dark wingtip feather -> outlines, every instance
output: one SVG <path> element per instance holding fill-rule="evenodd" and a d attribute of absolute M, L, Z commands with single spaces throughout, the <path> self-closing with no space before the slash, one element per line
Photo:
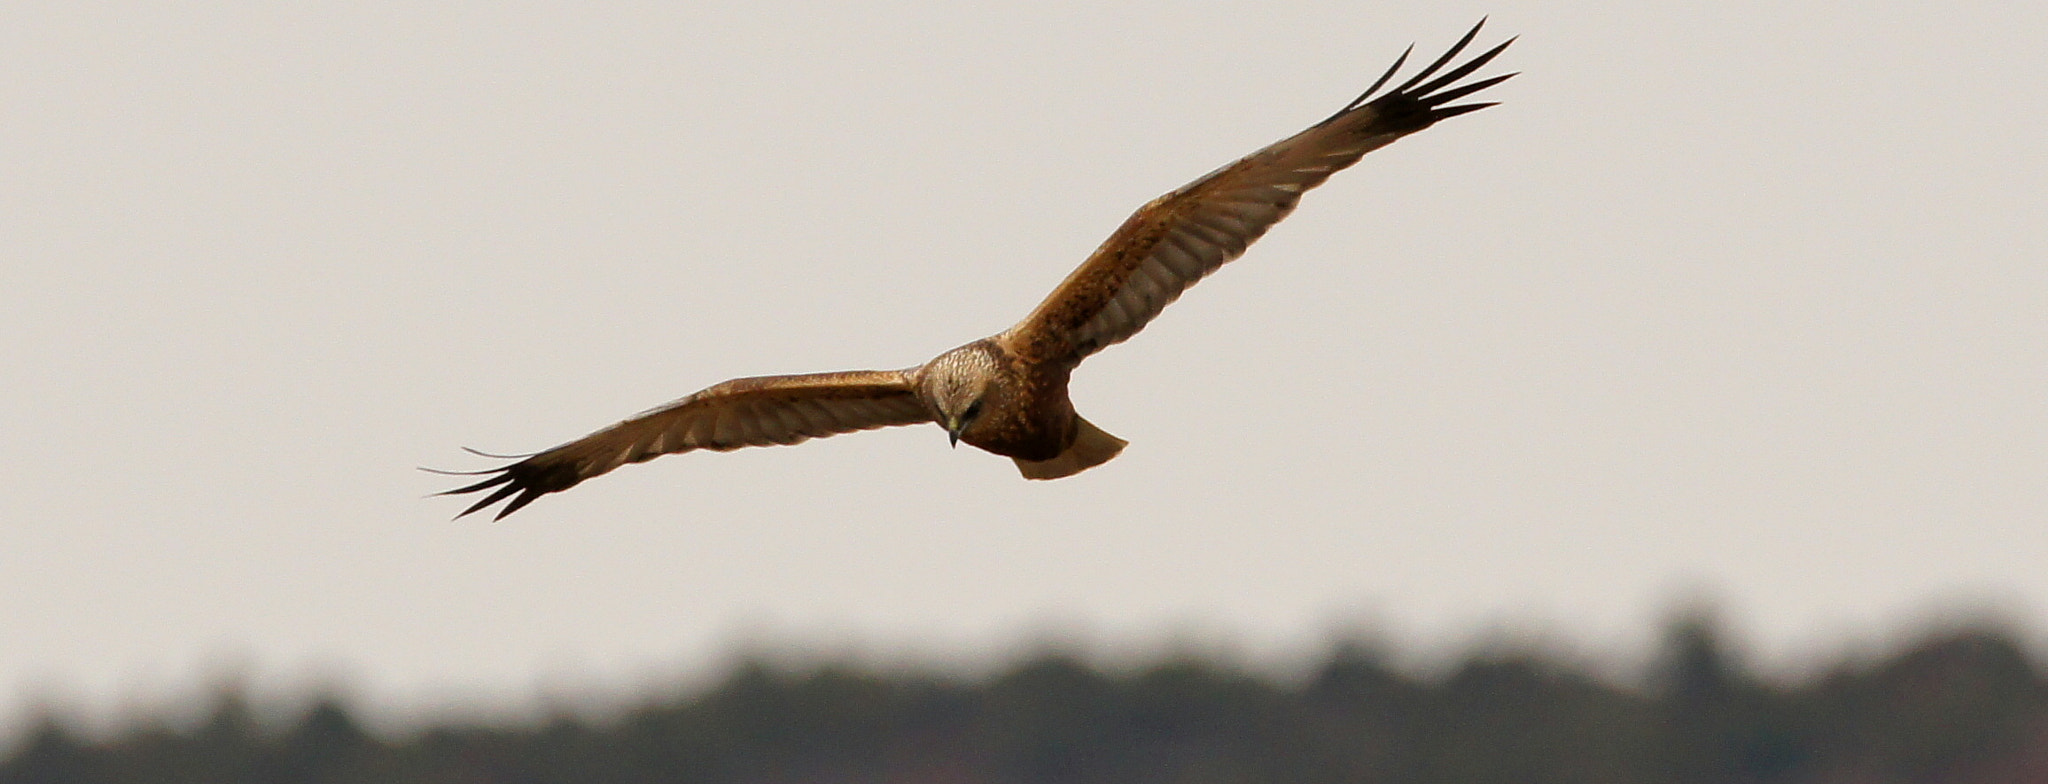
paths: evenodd
<path fill-rule="evenodd" d="M 1415 45 L 1411 43 L 1386 71 L 1355 99 L 1348 103 L 1339 110 L 1317 125 L 1324 125 L 1334 121 L 1345 114 L 1365 104 L 1375 92 L 1393 77 L 1405 63 L 1408 57 L 1412 55 Z"/>
<path fill-rule="evenodd" d="M 443 476 L 480 476 L 488 474 L 495 473 L 497 469 L 489 469 L 470 471 L 459 471 L 440 469 L 422 466 L 417 466 L 416 470 Z"/>
<path fill-rule="evenodd" d="M 544 495 L 566 489 L 579 483 L 583 478 L 574 459 L 550 457 L 547 451 L 498 468 L 476 473 L 490 475 L 480 481 L 434 495 L 454 495 L 492 491 L 457 515 L 456 519 L 468 516 L 507 499 L 512 499 L 494 518 L 501 519 Z"/>
<path fill-rule="evenodd" d="M 1473 58 L 1467 62 L 1444 74 L 1437 79 L 1414 89 L 1413 94 L 1424 96 L 1449 85 L 1466 76 L 1487 64 L 1514 42 L 1514 37 L 1509 40 Z"/>
<path fill-rule="evenodd" d="M 457 515 L 454 519 L 460 519 L 474 513 L 517 493 L 521 492 L 522 488 L 516 484 L 507 484 L 469 507 Z M 489 486 L 487 485 L 478 485 L 468 490 L 451 492 L 466 492 Z M 502 519 L 505 513 L 500 513 L 497 519 Z M 509 480 L 509 474 L 500 479 Z"/>
<path fill-rule="evenodd" d="M 548 492 L 536 487 L 527 487 L 519 496 L 515 498 L 496 514 L 492 520 L 498 521 L 529 504 Z"/>
<path fill-rule="evenodd" d="M 1381 75 L 1367 90 L 1317 126 L 1327 125 L 1365 106 L 1378 107 L 1382 118 L 1402 117 L 1395 124 L 1414 123 L 1413 128 L 1425 127 L 1432 122 L 1476 110 L 1493 104 L 1475 104 L 1450 111 L 1436 108 L 1511 78 L 1514 74 L 1486 78 L 1468 85 L 1452 85 L 1488 64 L 1520 37 L 1515 36 L 1439 74 L 1450 63 L 1473 42 L 1488 20 L 1484 16 L 1443 54 L 1405 82 L 1377 98 L 1372 98 L 1401 68 L 1416 48 L 1411 44 L 1386 72 Z"/>
<path fill-rule="evenodd" d="M 535 456 L 539 452 L 518 454 L 499 454 L 491 453 L 468 447 L 459 447 L 464 451 L 478 456 L 495 459 L 515 460 L 519 460 Z"/>
<path fill-rule="evenodd" d="M 496 475 L 479 482 L 466 486 L 441 492 L 433 495 L 441 496 L 472 493 L 512 481 L 512 475 L 504 469 L 496 469 L 479 473 L 492 473 Z"/>
<path fill-rule="evenodd" d="M 1516 72 L 1489 78 L 1453 89 L 1427 96 L 1424 100 L 1425 104 L 1434 106 L 1453 101 L 1505 81 L 1520 74 Z"/>
<path fill-rule="evenodd" d="M 1499 105 L 1499 102 L 1483 102 L 1485 103 L 1467 104 L 1437 109 L 1432 112 L 1437 119 L 1442 119 L 1456 116 Z"/>
<path fill-rule="evenodd" d="M 1483 18 L 1441 56 L 1406 82 L 1392 91 L 1396 94 L 1405 93 L 1440 69 L 1450 61 L 1474 40 L 1476 36 L 1487 20 Z"/>

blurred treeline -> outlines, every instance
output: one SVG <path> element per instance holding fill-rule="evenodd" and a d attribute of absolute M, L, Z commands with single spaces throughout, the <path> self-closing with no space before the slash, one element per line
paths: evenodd
<path fill-rule="evenodd" d="M 1794 683 L 1758 678 L 1729 650 L 1712 622 L 1691 616 L 1671 624 L 1649 677 L 1627 684 L 1543 653 L 1486 651 L 1425 675 L 1394 667 L 1365 647 L 1341 646 L 1306 678 L 1274 679 L 1198 658 L 1174 658 L 1138 669 L 1105 670 L 1068 656 L 1046 655 L 979 680 L 878 672 L 870 668 L 738 666 L 714 687 L 598 722 L 562 718 L 528 727 L 443 726 L 392 739 L 369 734 L 338 701 L 321 701 L 289 726 L 267 726 L 247 702 L 229 691 L 199 724 L 179 730 L 145 722 L 109 741 L 86 742 L 48 721 L 18 740 L 0 767 L 0 784 L 123 782 L 177 783 L 300 782 L 407 784 L 721 782 L 771 784 L 820 782 L 929 784 L 1394 783 L 1808 782 L 1834 784 L 1933 782 L 2004 784 L 2048 781 L 2048 684 L 2015 635 L 1989 626 L 1937 632 L 1887 656 L 1846 659 Z"/>

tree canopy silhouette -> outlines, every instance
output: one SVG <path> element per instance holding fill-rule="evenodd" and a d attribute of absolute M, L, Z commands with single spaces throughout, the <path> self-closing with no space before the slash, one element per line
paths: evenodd
<path fill-rule="evenodd" d="M 1432 677 L 1403 672 L 1359 645 L 1339 645 L 1311 677 L 1291 683 L 1203 660 L 1179 656 L 1131 671 L 1108 671 L 1071 656 L 1046 655 L 977 681 L 833 666 L 794 671 L 746 661 L 703 693 L 642 706 L 601 725 L 561 717 L 536 727 L 437 726 L 404 738 L 379 738 L 363 730 L 339 700 L 320 699 L 291 726 L 264 728 L 238 691 L 222 690 L 208 718 L 185 731 L 143 721 L 113 740 L 87 743 L 48 720 L 22 735 L 0 767 L 0 784 L 113 784 L 125 782 L 463 784 L 494 782 L 585 784 L 856 782 L 878 784 L 1117 784 L 1247 782 L 1430 784 L 1660 782 L 1936 782 L 2018 784 L 2048 781 L 2048 683 L 2012 634 L 1988 627 L 1944 631 L 1881 660 L 1841 663 L 1805 683 L 1773 683 L 1752 674 L 1707 615 L 1687 615 L 1670 624 L 1649 682 L 1630 687 L 1534 652 L 1479 652 Z"/>

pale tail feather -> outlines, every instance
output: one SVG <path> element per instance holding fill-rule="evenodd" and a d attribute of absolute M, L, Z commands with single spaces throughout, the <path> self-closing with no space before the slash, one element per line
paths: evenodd
<path fill-rule="evenodd" d="M 1057 457 L 1044 461 L 1029 461 L 1012 458 L 1026 479 L 1045 480 L 1066 477 L 1104 463 L 1117 456 L 1128 442 L 1104 431 L 1076 415 L 1077 433 L 1074 443 Z"/>

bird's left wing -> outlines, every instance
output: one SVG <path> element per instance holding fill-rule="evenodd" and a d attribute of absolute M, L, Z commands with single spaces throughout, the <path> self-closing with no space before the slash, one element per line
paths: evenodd
<path fill-rule="evenodd" d="M 495 490 L 457 516 L 465 516 L 508 498 L 512 499 L 496 516 L 500 519 L 547 493 L 561 491 L 626 464 L 650 460 L 661 455 L 704 449 L 726 451 L 751 446 L 796 444 L 809 439 L 888 426 L 932 422 L 932 417 L 913 391 L 913 371 L 856 371 L 744 378 L 727 381 L 566 444 L 530 456 L 500 468 L 476 473 L 489 475 L 487 479 L 440 494 L 449 495 Z"/>
<path fill-rule="evenodd" d="M 1454 101 L 1509 78 L 1511 74 L 1453 86 L 1497 56 L 1513 39 L 1437 75 L 1480 31 L 1477 25 L 1438 60 L 1383 96 L 1371 97 L 1405 62 L 1406 54 L 1362 95 L 1326 120 L 1211 173 L 1140 208 L 1023 321 L 997 338 L 1006 350 L 1030 362 L 1075 363 L 1098 350 L 1131 337 L 1190 286 L 1236 256 L 1294 208 L 1302 194 L 1372 151 L 1441 120 L 1494 105 L 1490 103 L 1451 105 Z"/>

